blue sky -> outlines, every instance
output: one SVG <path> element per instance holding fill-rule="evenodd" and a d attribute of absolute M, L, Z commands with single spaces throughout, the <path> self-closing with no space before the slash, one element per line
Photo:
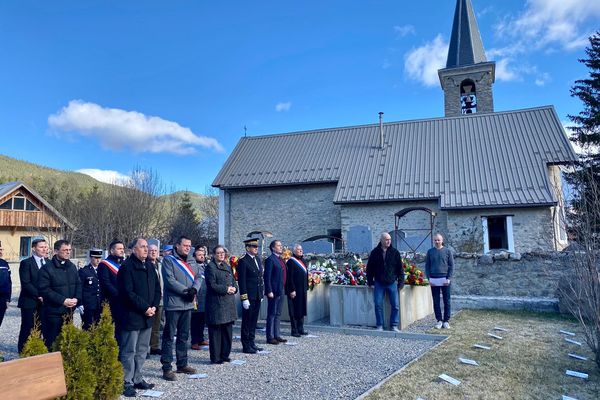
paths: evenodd
<path fill-rule="evenodd" d="M 65 170 L 99 170 L 94 173 L 105 180 L 130 172 L 136 166 L 154 169 L 170 187 L 201 192 L 210 184 L 247 127 L 248 135 L 262 135 L 377 122 L 378 112 L 383 110 L 385 122 L 443 116 L 443 98 L 436 71 L 445 64 L 455 4 L 455 0 L 305 1 L 51 1 L 0 1 L 0 154 Z M 583 57 L 588 35 L 600 28 L 600 1 L 581 0 L 472 0 L 488 59 L 496 61 L 495 110 L 500 111 L 553 104 L 562 120 L 582 110 L 579 101 L 570 97 L 569 90 L 574 80 L 586 77 L 588 71 L 576 60 Z"/>

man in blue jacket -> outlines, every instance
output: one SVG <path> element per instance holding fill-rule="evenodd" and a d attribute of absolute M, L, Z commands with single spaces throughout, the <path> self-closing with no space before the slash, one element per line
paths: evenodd
<path fill-rule="evenodd" d="M 188 365 L 188 357 L 187 352 L 189 343 L 191 312 L 196 301 L 196 295 L 200 290 L 203 283 L 203 277 L 196 263 L 187 263 L 187 257 L 191 249 L 191 240 L 182 235 L 176 242 L 173 253 L 164 257 L 162 263 L 162 273 L 164 289 L 163 307 L 165 311 L 165 323 L 162 340 L 162 351 L 161 360 L 163 372 L 163 379 L 170 381 L 176 380 L 171 364 L 173 359 L 173 339 L 176 334 L 176 373 L 195 374 L 196 370 Z"/>
<path fill-rule="evenodd" d="M 268 299 L 267 318 L 266 335 L 267 343 L 275 345 L 288 341 L 281 337 L 280 326 L 280 318 L 282 310 L 284 291 L 284 287 L 286 279 L 286 265 L 282 258 L 283 246 L 280 240 L 275 240 L 270 243 L 270 249 L 272 253 L 265 262 L 264 275 L 264 282 L 265 292 Z"/>

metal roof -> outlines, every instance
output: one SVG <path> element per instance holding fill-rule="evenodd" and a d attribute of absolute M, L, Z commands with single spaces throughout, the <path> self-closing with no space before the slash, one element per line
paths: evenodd
<path fill-rule="evenodd" d="M 384 123 L 384 147 L 379 146 L 379 124 L 327 129 L 286 134 L 242 138 L 213 182 L 213 186 L 225 189 L 323 183 L 331 182 L 337 185 L 333 202 L 342 203 L 439 199 L 441 208 L 472 208 L 522 206 L 555 204 L 556 200 L 549 180 L 547 165 L 574 162 L 576 157 L 553 107 L 547 107 L 455 117 Z"/>
<path fill-rule="evenodd" d="M 5 196 L 22 188 L 23 188 L 27 191 L 43 204 L 49 210 L 53 213 L 61 220 L 72 229 L 75 229 L 75 226 L 71 223 L 38 193 L 26 184 L 24 182 L 16 181 L 8 182 L 0 185 L 0 198 Z"/>
<path fill-rule="evenodd" d="M 470 0 L 457 0 L 447 60 L 446 68 L 452 68 L 475 64 L 487 61 L 482 41 L 473 9 L 472 5 Z"/>

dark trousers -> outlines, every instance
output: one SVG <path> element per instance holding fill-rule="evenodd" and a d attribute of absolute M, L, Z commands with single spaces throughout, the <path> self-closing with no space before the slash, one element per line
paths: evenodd
<path fill-rule="evenodd" d="M 296 300 L 288 296 L 288 312 L 290 319 L 291 333 L 292 335 L 297 334 L 302 334 L 304 331 L 304 316 L 295 315 L 294 301 Z"/>
<path fill-rule="evenodd" d="M 151 332 L 150 345 L 150 349 L 156 351 L 160 349 L 160 339 L 161 329 L 164 324 L 164 320 L 165 320 L 164 316 L 163 307 L 159 305 L 156 309 L 155 316 Z"/>
<path fill-rule="evenodd" d="M 115 326 L 115 338 L 120 350 L 122 346 L 121 339 L 122 341 L 122 318 L 120 314 L 119 308 L 119 304 L 117 304 L 117 300 L 112 300 L 114 301 L 109 301 L 109 306 L 111 313 L 112 318 Z"/>
<path fill-rule="evenodd" d="M 431 286 L 432 295 L 433 299 L 433 304 L 435 316 L 437 321 L 449 322 L 451 311 L 450 297 L 451 293 L 451 285 L 447 286 Z M 440 291 L 443 298 L 444 305 L 444 309 L 443 318 L 442 317 L 440 302 Z"/>
<path fill-rule="evenodd" d="M 84 312 L 82 316 L 82 321 L 83 323 L 82 328 L 85 330 L 89 330 L 93 324 L 98 322 L 100 318 L 101 313 L 101 309 L 89 310 L 88 309 L 84 307 Z"/>
<path fill-rule="evenodd" d="M 283 296 L 279 295 L 272 298 L 268 298 L 267 316 L 266 333 L 266 337 L 267 341 L 271 340 L 278 337 L 281 337 L 280 326 L 280 318 L 282 310 L 283 300 Z"/>
<path fill-rule="evenodd" d="M 250 300 L 250 306 L 247 310 L 242 308 L 241 338 L 242 345 L 244 350 L 248 350 L 256 348 L 255 339 L 255 334 L 257 322 L 260 310 L 261 302 L 260 300 Z"/>
<path fill-rule="evenodd" d="M 42 323 L 42 333 L 44 338 L 44 342 L 49 351 L 51 351 L 53 343 L 59 335 L 66 318 L 72 318 L 72 312 L 65 314 L 50 314 L 46 312 L 43 312 Z"/>
<path fill-rule="evenodd" d="M 18 341 L 18 353 L 21 353 L 26 342 L 34 325 L 35 320 L 37 319 L 37 323 L 41 325 L 41 304 L 36 308 L 21 308 L 21 324 Z"/>
<path fill-rule="evenodd" d="M 7 302 L 3 300 L 0 300 L 0 326 L 2 325 L 3 319 L 5 315 L 7 308 Z"/>
<path fill-rule="evenodd" d="M 176 365 L 178 369 L 185 367 L 188 363 L 188 352 L 190 330 L 191 310 L 165 310 L 165 324 L 163 332 L 161 361 L 163 371 L 169 371 L 172 369 L 171 364 L 173 360 L 173 339 L 176 334 L 175 352 L 176 350 Z"/>
<path fill-rule="evenodd" d="M 216 325 L 208 325 L 210 361 L 214 363 L 223 361 L 229 357 L 232 345 L 232 332 L 233 322 L 229 323 Z"/>
<path fill-rule="evenodd" d="M 196 311 L 198 312 L 192 312 L 191 317 L 191 344 L 199 344 L 205 340 L 204 334 L 205 322 L 205 312 Z"/>

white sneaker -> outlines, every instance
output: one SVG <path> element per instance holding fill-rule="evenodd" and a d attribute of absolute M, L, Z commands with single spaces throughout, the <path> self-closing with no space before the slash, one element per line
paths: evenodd
<path fill-rule="evenodd" d="M 394 326 L 392 329 L 392 331 L 397 332 L 395 333 L 400 333 L 401 331 L 398 327 Z"/>
<path fill-rule="evenodd" d="M 383 331 L 383 327 L 381 326 L 377 326 L 376 331 Z"/>
<path fill-rule="evenodd" d="M 449 329 L 449 322 L 443 322 L 442 327 L 443 328 L 445 329 Z"/>
<path fill-rule="evenodd" d="M 435 329 L 441 329 L 443 325 L 442 321 L 437 321 L 436 326 L 435 324 Z"/>

